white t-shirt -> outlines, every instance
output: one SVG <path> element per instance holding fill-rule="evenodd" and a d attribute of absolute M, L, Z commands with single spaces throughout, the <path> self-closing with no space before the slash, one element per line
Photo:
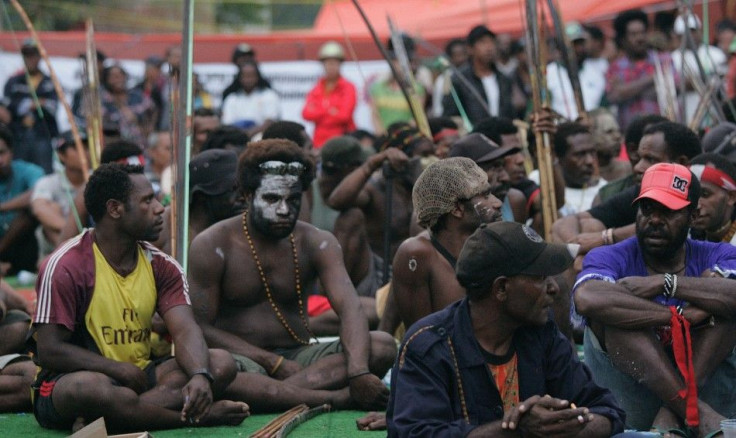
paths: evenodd
<path fill-rule="evenodd" d="M 49 175 L 44 176 L 38 180 L 34 186 L 31 198 L 31 202 L 41 198 L 55 203 L 60 206 L 62 214 L 66 217 L 69 215 L 71 204 L 77 193 L 78 188 L 72 186 L 64 175 L 58 173 L 54 173 Z"/>
<path fill-rule="evenodd" d="M 222 106 L 222 123 L 228 125 L 240 122 L 247 122 L 257 126 L 268 120 L 279 120 L 281 112 L 280 105 L 280 100 L 277 93 L 273 90 L 269 88 L 262 89 L 257 89 L 248 94 L 241 90 L 235 93 L 228 95 Z"/>
<path fill-rule="evenodd" d="M 500 91 L 498 82 L 496 74 L 492 74 L 481 78 L 481 79 L 486 95 L 489 106 L 489 109 L 491 116 L 499 116 L 499 109 Z"/>
<path fill-rule="evenodd" d="M 594 186 L 583 188 L 577 188 L 565 187 L 565 204 L 557 209 L 560 217 L 568 216 L 589 210 L 595 197 L 600 189 L 609 182 L 604 179 L 599 177 L 598 183 Z M 529 179 L 539 184 L 539 170 L 535 168 L 529 175 Z"/>
<path fill-rule="evenodd" d="M 551 105 L 552 109 L 570 120 L 577 119 L 578 113 L 570 80 L 566 68 L 558 63 L 550 63 L 547 67 L 546 80 L 551 96 Z M 584 108 L 588 111 L 598 108 L 605 92 L 606 83 L 605 74 L 608 65 L 607 61 L 598 59 L 585 59 L 579 71 L 579 78 Z"/>

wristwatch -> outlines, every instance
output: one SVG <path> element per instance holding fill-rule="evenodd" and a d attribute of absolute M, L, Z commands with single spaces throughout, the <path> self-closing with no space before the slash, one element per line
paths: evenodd
<path fill-rule="evenodd" d="M 202 368 L 195 370 L 191 373 L 190 378 L 195 376 L 196 375 L 200 375 L 204 376 L 209 382 L 211 386 L 215 381 L 214 377 L 209 370 L 209 369 L 205 368 Z"/>

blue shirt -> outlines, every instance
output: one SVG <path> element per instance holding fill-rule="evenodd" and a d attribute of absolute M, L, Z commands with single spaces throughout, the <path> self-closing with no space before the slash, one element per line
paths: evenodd
<path fill-rule="evenodd" d="M 582 270 L 578 276 L 572 291 L 573 295 L 579 286 L 583 283 L 590 280 L 597 280 L 615 283 L 620 279 L 632 276 L 649 276 L 637 238 L 635 236 L 616 244 L 598 247 L 589 252 L 584 258 Z M 699 277 L 707 270 L 716 271 L 729 278 L 736 276 L 736 247 L 727 243 L 718 243 L 688 239 L 685 244 L 686 254 L 686 262 L 685 277 Z M 676 306 L 683 305 L 685 301 L 675 298 L 668 299 L 663 295 L 658 295 L 653 299 L 657 303 L 668 306 Z M 576 312 L 573 299 L 571 309 L 571 319 L 575 327 L 582 327 L 584 323 L 582 316 Z"/>
<path fill-rule="evenodd" d="M 13 160 L 11 163 L 12 175 L 6 179 L 0 181 L 0 203 L 6 202 L 10 200 L 32 188 L 35 184 L 44 174 L 44 170 L 37 165 L 20 160 Z M 7 211 L 5 212 L 0 212 L 0 236 L 4 235 L 11 223 L 17 215 L 17 211 Z"/>

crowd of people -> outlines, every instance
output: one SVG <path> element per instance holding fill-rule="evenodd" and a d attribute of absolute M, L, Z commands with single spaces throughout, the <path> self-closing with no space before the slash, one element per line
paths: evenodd
<path fill-rule="evenodd" d="M 70 132 L 59 133 L 54 116 L 59 99 L 49 78 L 39 69 L 40 53 L 32 39 L 21 46 L 25 69 L 7 81 L 0 113 L 0 264 L 2 276 L 37 273 L 35 302 L 29 302 L 6 282 L 0 283 L 0 412 L 32 411 L 41 427 L 72 431 L 104 416 L 109 429 L 123 431 L 240 424 L 251 413 L 282 412 L 302 403 L 372 411 L 356 421 L 359 430 L 387 429 L 390 437 L 431 436 L 682 436 L 706 438 L 718 435 L 721 420 L 736 417 L 736 226 L 736 22 L 719 22 L 713 46 L 703 41 L 701 20 L 692 14 L 657 14 L 653 26 L 645 12 L 629 9 L 613 19 L 615 48 L 599 28 L 570 22 L 565 29 L 577 66 L 582 98 L 574 94 L 563 41 L 548 40 L 551 61 L 546 70 L 550 107 L 532 108 L 531 80 L 524 44 L 481 25 L 447 44 L 440 71 L 421 63 L 411 37 L 389 40 L 388 51 L 397 72 L 410 70 L 414 80 L 386 75 L 365 86 L 373 117 L 373 129 L 357 129 L 352 115 L 361 96 L 340 71 L 346 55 L 340 43 L 328 42 L 318 51 L 325 73 L 308 94 L 301 114 L 315 129 L 282 118 L 279 95 L 261 73 L 253 47 L 239 43 L 231 60 L 238 69 L 218 108 L 200 84 L 195 87 L 187 219 L 172 214 L 172 107 L 181 49 L 147 58 L 144 80 L 130 88 L 126 71 L 98 51 L 99 93 L 84 89 L 74 95 L 72 109 L 79 123 L 91 121 L 94 95 L 99 97 L 103 147 L 94 170 L 84 129 L 81 151 Z M 553 185 L 541 187 L 535 139 L 548 136 Z M 188 226 L 189 262 L 185 270 L 171 257 L 173 237 L 180 226 Z M 406 91 L 427 111 L 429 133 L 416 126 Z M 556 198 L 557 218 L 545 236 L 543 201 Z M 724 84 L 706 94 L 700 84 Z"/>

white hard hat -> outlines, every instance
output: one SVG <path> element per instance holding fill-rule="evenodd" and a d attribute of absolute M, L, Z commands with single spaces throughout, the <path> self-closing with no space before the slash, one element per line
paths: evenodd
<path fill-rule="evenodd" d="M 334 41 L 327 41 L 320 49 L 318 55 L 319 59 L 322 60 L 331 58 L 335 59 L 344 60 L 345 58 L 344 51 L 341 45 Z"/>

